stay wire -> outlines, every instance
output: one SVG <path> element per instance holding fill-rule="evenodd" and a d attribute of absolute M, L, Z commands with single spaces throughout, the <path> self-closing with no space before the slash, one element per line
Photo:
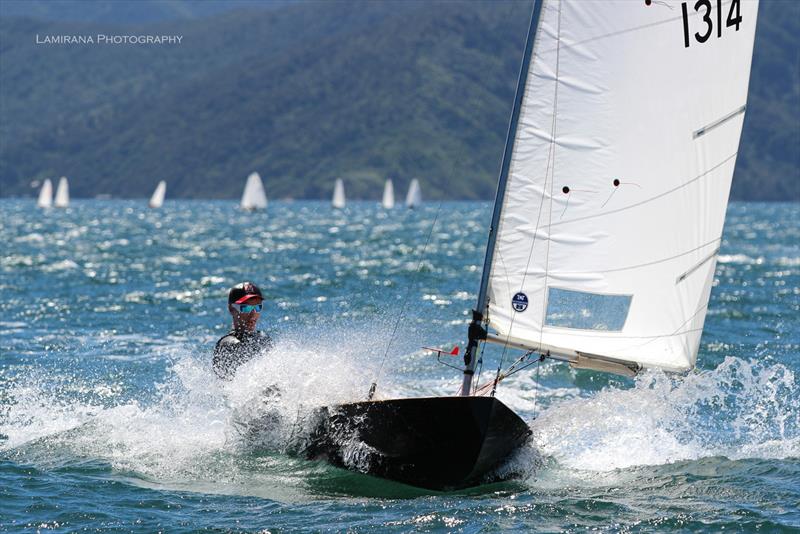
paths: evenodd
<path fill-rule="evenodd" d="M 533 400 L 533 418 L 536 419 L 537 415 L 536 408 L 537 410 L 537 401 L 538 393 L 540 385 L 540 370 L 541 366 L 542 358 L 537 359 L 536 382 L 534 389 Z"/>
<path fill-rule="evenodd" d="M 405 316 L 408 300 L 410 295 L 416 287 L 419 275 L 427 248 L 431 240 L 441 209 L 442 201 L 439 201 L 436 212 L 429 231 L 424 245 L 419 254 L 417 266 L 412 278 L 412 282 L 405 294 L 402 305 L 393 329 L 379 368 L 372 383 L 371 383 L 368 395 L 368 400 L 371 400 L 375 392 L 378 381 L 382 373 L 384 366 L 392 345 L 395 339 L 399 325 Z"/>

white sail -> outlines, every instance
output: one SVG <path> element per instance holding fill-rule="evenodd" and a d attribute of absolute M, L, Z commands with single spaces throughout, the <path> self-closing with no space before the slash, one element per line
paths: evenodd
<path fill-rule="evenodd" d="M 241 208 L 248 210 L 259 209 L 265 209 L 267 206 L 267 199 L 262 180 L 259 174 L 254 172 L 249 175 L 241 200 Z"/>
<path fill-rule="evenodd" d="M 53 205 L 56 207 L 63 208 L 68 207 L 70 201 L 69 190 L 69 186 L 67 178 L 62 176 L 59 180 Z"/>
<path fill-rule="evenodd" d="M 334 189 L 332 200 L 332 204 L 333 208 L 342 209 L 344 208 L 346 203 L 343 179 L 336 179 Z"/>
<path fill-rule="evenodd" d="M 421 191 L 418 179 L 414 178 L 411 182 L 406 196 L 406 206 L 409 208 L 414 208 L 420 206 L 422 202 L 422 198 Z"/>
<path fill-rule="evenodd" d="M 158 184 L 151 197 L 149 201 L 149 208 L 158 208 L 162 207 L 165 198 L 166 188 L 166 182 L 162 180 Z"/>
<path fill-rule="evenodd" d="M 50 179 L 45 179 L 40 190 L 37 202 L 37 206 L 41 208 L 48 208 L 52 206 L 53 198 L 52 183 Z"/>
<path fill-rule="evenodd" d="M 386 179 L 385 186 L 383 192 L 382 200 L 381 204 L 384 209 L 393 209 L 395 204 L 393 183 L 391 179 Z"/>
<path fill-rule="evenodd" d="M 721 240 L 726 207 L 744 116 L 757 15 L 758 1 L 725 0 L 721 2 L 544 0 L 522 101 L 489 279 L 488 323 L 505 342 L 577 357 L 579 366 L 605 370 L 604 357 L 645 366 L 684 371 L 695 364 Z"/>

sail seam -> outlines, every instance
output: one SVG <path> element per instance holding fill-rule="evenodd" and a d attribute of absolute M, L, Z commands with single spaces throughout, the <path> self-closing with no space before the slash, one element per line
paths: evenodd
<path fill-rule="evenodd" d="M 707 303 L 701 305 L 689 318 L 680 325 L 671 334 L 662 334 L 646 336 L 623 336 L 613 335 L 613 339 L 647 339 L 652 341 L 656 339 L 672 337 L 692 332 L 702 331 L 702 327 L 694 329 L 682 330 L 685 325 L 691 321 L 702 311 L 707 308 Z M 570 330 L 570 335 L 585 337 L 591 337 L 607 339 L 612 336 L 593 335 L 587 331 L 574 331 Z M 556 327 L 547 327 L 550 328 L 555 328 L 558 330 L 563 330 Z M 646 342 L 640 346 L 647 344 Z M 614 332 L 608 332 L 612 334 Z"/>
<path fill-rule="evenodd" d="M 681 184 L 669 190 L 663 192 L 655 196 L 648 198 L 636 203 L 606 212 L 582 217 L 565 221 L 559 221 L 551 224 L 548 228 L 578 222 L 609 215 L 632 209 L 662 198 L 694 183 L 728 162 L 732 159 L 735 159 L 738 154 L 738 151 L 724 159 L 719 163 L 688 181 Z"/>
<path fill-rule="evenodd" d="M 594 335 L 585 330 L 580 331 L 576 331 L 572 329 L 548 326 L 545 328 L 557 330 L 559 334 L 564 333 L 565 330 L 569 331 L 569 335 L 572 336 L 587 338 L 612 339 L 643 339 L 650 340 L 673 337 L 696 331 L 702 331 L 702 328 L 694 329 L 682 330 L 667 334 L 661 334 L 634 336 L 626 335 L 628 336 L 612 335 L 616 333 L 612 331 L 608 331 L 609 336 L 599 335 Z M 689 319 L 693 319 L 696 313 Z"/>
<path fill-rule="evenodd" d="M 569 335 L 575 337 L 605 339 L 620 340 L 624 340 L 629 339 L 634 340 L 636 339 L 649 340 L 636 346 L 641 347 L 646 345 L 655 340 L 683 335 L 688 333 L 702 331 L 702 327 L 690 329 L 683 329 L 684 326 L 691 321 L 701 312 L 708 307 L 708 303 L 701 305 L 689 318 L 680 325 L 671 334 L 660 334 L 644 336 L 619 335 L 614 332 L 608 332 L 609 336 L 584 330 L 578 331 L 570 329 L 563 329 L 556 327 L 547 327 L 547 328 L 556 330 L 555 334 L 562 334 L 564 330 L 569 330 Z M 516 342 L 516 338 L 512 339 L 510 335 L 506 335 L 506 339 L 505 343 Z M 541 347 L 544 341 L 540 339 L 539 346 Z"/>
<path fill-rule="evenodd" d="M 644 267 L 651 266 L 667 262 L 687 255 L 719 242 L 723 238 L 719 237 L 714 239 L 696 247 L 669 257 L 663 258 L 649 262 L 638 264 L 601 270 L 573 271 L 559 271 L 559 274 L 565 275 L 606 273 L 626 271 Z M 701 264 L 708 260 L 706 258 Z"/>

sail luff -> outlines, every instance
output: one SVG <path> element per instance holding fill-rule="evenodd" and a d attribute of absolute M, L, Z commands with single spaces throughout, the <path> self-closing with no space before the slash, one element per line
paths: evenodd
<path fill-rule="evenodd" d="M 543 0 L 534 0 L 532 12 L 514 100 L 498 182 L 484 261 L 483 269 L 476 306 L 473 316 L 473 323 L 477 325 L 483 321 L 483 315 L 486 309 L 488 300 L 488 286 L 495 248 L 498 227 L 502 211 L 518 123 L 535 40 L 540 17 Z M 464 357 L 465 363 L 464 376 L 461 391 L 462 395 L 469 395 L 476 362 L 474 357 L 477 346 L 477 341 L 471 334 Z M 470 330 L 475 332 L 474 325 Z"/>

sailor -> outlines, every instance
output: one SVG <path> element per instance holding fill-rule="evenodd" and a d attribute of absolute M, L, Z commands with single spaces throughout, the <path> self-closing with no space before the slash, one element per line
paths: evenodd
<path fill-rule="evenodd" d="M 232 317 L 233 329 L 216 343 L 213 358 L 213 369 L 220 378 L 228 380 L 232 379 L 239 367 L 256 356 L 272 348 L 272 341 L 268 334 L 261 332 L 256 329 L 263 306 L 263 299 L 261 291 L 253 282 L 244 282 L 231 287 L 228 297 L 228 309 Z"/>

